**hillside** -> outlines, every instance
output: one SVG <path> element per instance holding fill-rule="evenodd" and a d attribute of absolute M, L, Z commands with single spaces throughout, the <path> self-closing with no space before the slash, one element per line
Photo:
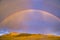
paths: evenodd
<path fill-rule="evenodd" d="M 0 36 L 0 40 L 60 40 L 60 36 L 50 35 L 37 34 L 33 34 L 25 33 L 11 33 L 7 34 Z"/>

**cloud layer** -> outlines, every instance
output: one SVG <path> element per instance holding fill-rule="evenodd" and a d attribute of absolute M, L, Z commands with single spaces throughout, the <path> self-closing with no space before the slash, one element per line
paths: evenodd
<path fill-rule="evenodd" d="M 32 9 L 28 9 L 30 10 L 25 10 L 17 12 L 9 16 L 3 20 L 0 24 L 0 28 L 1 30 L 6 29 L 9 31 L 13 32 L 14 31 L 18 31 L 16 32 L 20 31 L 32 33 L 44 33 L 42 34 L 55 33 L 55 35 L 57 31 L 54 30 L 56 30 L 56 26 L 58 31 L 58 27 L 60 29 L 59 27 L 60 27 L 59 23 L 60 25 L 60 19 L 57 17 L 45 11 Z M 57 26 L 57 25 L 58 25 L 58 26 Z"/>

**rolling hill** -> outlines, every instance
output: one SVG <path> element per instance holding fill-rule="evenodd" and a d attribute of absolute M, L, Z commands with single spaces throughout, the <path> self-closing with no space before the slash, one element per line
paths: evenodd
<path fill-rule="evenodd" d="M 2 35 L 1 37 L 0 35 L 0 40 L 60 40 L 60 36 L 50 35 L 39 34 L 35 34 L 23 33 L 17 33 L 13 32 L 11 33 Z"/>

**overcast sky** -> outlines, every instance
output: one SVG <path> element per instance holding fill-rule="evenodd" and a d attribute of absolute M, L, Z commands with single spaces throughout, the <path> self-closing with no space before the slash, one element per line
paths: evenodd
<path fill-rule="evenodd" d="M 17 11 L 19 11 L 27 9 L 37 9 L 46 11 L 58 17 L 59 19 L 60 17 L 60 0 L 1 0 L 0 3 L 0 22 L 5 18 L 10 15 Z"/>
<path fill-rule="evenodd" d="M 9 15 L 16 11 L 18 11 L 26 9 L 38 9 L 47 11 L 55 15 L 60 18 L 60 0 L 1 0 L 0 3 L 0 22 L 2 20 Z"/>

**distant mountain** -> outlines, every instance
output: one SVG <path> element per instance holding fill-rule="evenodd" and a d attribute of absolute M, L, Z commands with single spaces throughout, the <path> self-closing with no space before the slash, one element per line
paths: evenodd
<path fill-rule="evenodd" d="M 60 36 L 50 35 L 39 34 L 35 34 L 23 33 L 11 32 L 11 33 L 0 36 L 0 40 L 60 40 Z"/>

